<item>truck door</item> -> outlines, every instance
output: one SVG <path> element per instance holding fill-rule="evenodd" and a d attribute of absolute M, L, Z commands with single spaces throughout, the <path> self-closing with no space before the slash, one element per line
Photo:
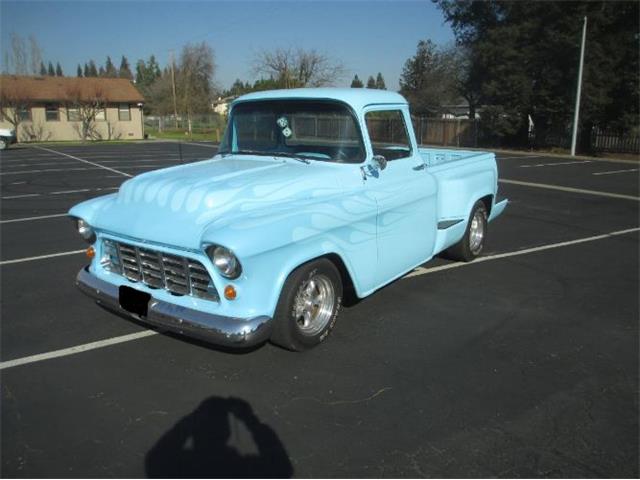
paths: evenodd
<path fill-rule="evenodd" d="M 382 155 L 386 161 L 386 169 L 376 168 L 376 162 L 372 161 L 364 167 L 367 177 L 366 188 L 370 189 L 378 205 L 377 226 L 377 246 L 378 262 L 376 276 L 379 284 L 384 283 L 432 257 L 436 233 L 436 205 L 437 185 L 434 177 L 428 172 L 417 147 L 410 125 L 409 111 L 406 107 L 384 107 L 368 108 L 365 112 L 365 121 L 373 156 Z"/>

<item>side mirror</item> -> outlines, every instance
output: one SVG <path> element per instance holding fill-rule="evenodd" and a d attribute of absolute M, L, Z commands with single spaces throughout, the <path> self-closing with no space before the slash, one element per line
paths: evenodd
<path fill-rule="evenodd" d="M 385 157 L 382 155 L 374 155 L 372 159 L 374 164 L 381 170 L 385 169 L 387 165 L 387 161 Z"/>

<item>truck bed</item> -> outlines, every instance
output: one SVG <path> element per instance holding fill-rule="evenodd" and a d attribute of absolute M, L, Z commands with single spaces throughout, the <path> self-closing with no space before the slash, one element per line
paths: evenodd
<path fill-rule="evenodd" d="M 488 152 L 476 151 L 455 150 L 449 149 L 425 148 L 418 148 L 419 152 L 428 167 L 435 166 L 463 160 L 471 160 L 473 157 L 486 156 Z"/>

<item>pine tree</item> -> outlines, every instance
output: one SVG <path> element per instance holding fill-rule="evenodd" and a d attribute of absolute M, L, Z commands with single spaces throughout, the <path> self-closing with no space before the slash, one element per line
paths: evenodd
<path fill-rule="evenodd" d="M 386 90 L 386 87 L 384 79 L 381 73 L 379 72 L 378 72 L 375 83 L 375 88 L 378 89 L 382 90 Z"/>
<path fill-rule="evenodd" d="M 369 76 L 369 79 L 368 77 L 366 88 L 375 89 L 376 87 L 376 83 L 374 78 L 372 77 L 374 76 Z"/>
<path fill-rule="evenodd" d="M 120 68 L 118 74 L 119 78 L 126 78 L 130 80 L 133 80 L 133 75 L 130 69 L 129 63 L 126 57 L 123 54 L 121 61 Z"/>
<path fill-rule="evenodd" d="M 40 63 L 40 75 L 42 76 L 46 76 L 47 74 L 47 69 L 42 61 Z"/>
<path fill-rule="evenodd" d="M 80 78 L 81 77 L 83 76 L 82 68 L 80 64 L 78 64 L 77 69 L 77 74 L 76 76 Z"/>
<path fill-rule="evenodd" d="M 98 75 L 98 71 L 95 62 L 92 60 L 90 60 L 89 63 L 89 76 L 92 77 L 97 77 Z"/>
<path fill-rule="evenodd" d="M 49 61 L 48 66 L 47 75 L 50 76 L 55 76 L 55 70 L 52 63 L 50 62 Z"/>
<path fill-rule="evenodd" d="M 56 67 L 56 76 L 61 77 L 63 77 L 64 76 L 63 71 L 59 62 L 57 62 Z"/>
<path fill-rule="evenodd" d="M 353 79 L 350 86 L 352 87 L 350 88 L 363 88 L 364 86 L 363 82 L 359 79 L 358 75 L 356 74 Z"/>
<path fill-rule="evenodd" d="M 106 72 L 104 67 L 102 66 L 100 66 L 98 72 L 98 76 L 100 77 L 104 77 L 106 76 Z"/>
<path fill-rule="evenodd" d="M 107 56 L 104 71 L 104 76 L 111 78 L 115 78 L 118 77 L 118 73 L 115 66 L 112 61 L 110 57 L 111 56 Z"/>
<path fill-rule="evenodd" d="M 87 63 L 85 63 L 84 66 L 84 77 L 88 77 L 90 76 L 89 67 Z"/>

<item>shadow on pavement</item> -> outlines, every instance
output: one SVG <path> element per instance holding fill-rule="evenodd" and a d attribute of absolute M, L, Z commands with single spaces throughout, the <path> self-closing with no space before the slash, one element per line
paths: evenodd
<path fill-rule="evenodd" d="M 293 469 L 283 445 L 274 430 L 259 420 L 247 402 L 236 398 L 223 398 L 212 396 L 202 402 L 195 411 L 184 417 L 162 436 L 146 455 L 145 462 L 146 475 L 150 478 L 174 478 L 178 477 L 197 478 L 203 477 L 214 478 L 288 478 L 292 476 Z M 252 448 L 258 452 L 243 452 Z"/>

